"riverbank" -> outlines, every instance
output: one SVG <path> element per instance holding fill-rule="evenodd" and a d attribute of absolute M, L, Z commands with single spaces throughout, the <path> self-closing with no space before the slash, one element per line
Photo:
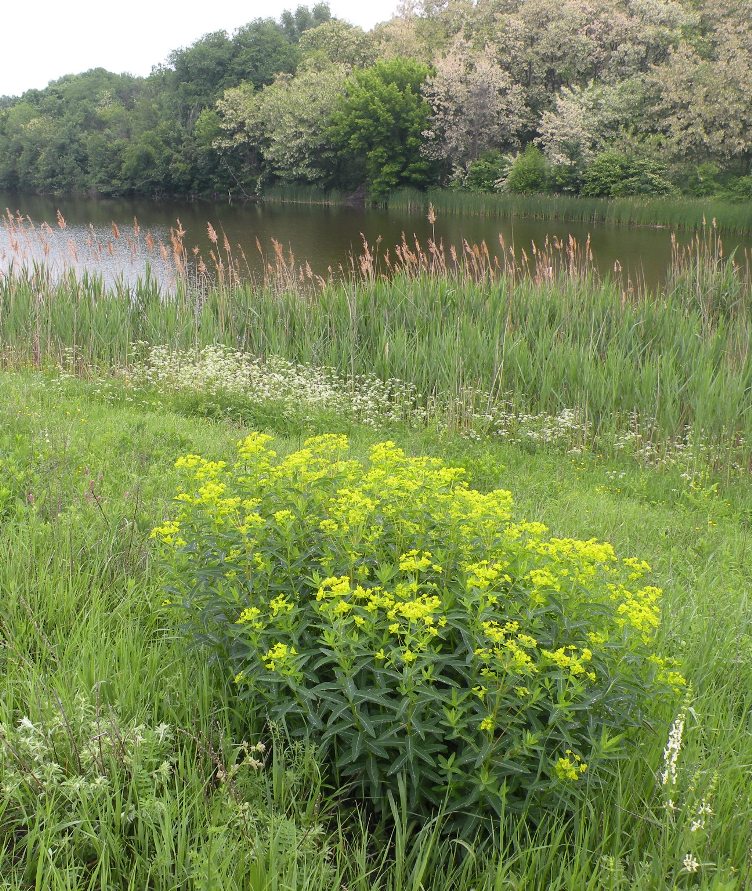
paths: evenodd
<path fill-rule="evenodd" d="M 413 211 L 420 210 L 426 211 L 431 204 L 437 212 L 451 214 L 475 214 L 494 217 L 515 217 L 526 219 L 677 229 L 703 229 L 715 224 L 722 231 L 741 233 L 752 231 L 752 202 L 730 202 L 714 198 L 588 198 L 558 195 L 541 195 L 519 196 L 455 192 L 447 190 L 429 190 L 424 193 L 414 190 L 406 190 L 391 196 L 390 207 Z"/>
<path fill-rule="evenodd" d="M 535 195 L 519 195 L 469 192 L 445 189 L 402 189 L 391 194 L 383 204 L 386 208 L 412 213 L 427 214 L 430 206 L 438 214 L 585 224 L 689 230 L 712 226 L 714 219 L 717 229 L 728 233 L 743 234 L 752 232 L 752 201 L 733 202 L 718 198 L 668 198 L 634 197 L 609 199 L 547 194 Z M 312 187 L 277 186 L 262 195 L 262 200 L 275 203 L 336 206 L 353 204 L 353 196 L 337 191 L 329 192 Z M 358 203 L 366 203 L 362 194 L 358 196 Z"/>
<path fill-rule="evenodd" d="M 456 428 L 509 431 L 521 417 L 539 417 L 541 429 L 548 429 L 556 418 L 569 417 L 561 437 L 571 449 L 591 445 L 610 454 L 621 448 L 656 456 L 708 449 L 716 465 L 730 473 L 752 459 L 752 290 L 750 270 L 722 256 L 719 238 L 711 236 L 676 252 L 668 282 L 661 290 L 625 290 L 620 280 L 601 279 L 593 269 L 585 246 L 565 241 L 528 256 L 508 247 L 501 262 L 479 246 L 467 246 L 461 254 L 405 242 L 386 264 L 367 252 L 353 260 L 349 273 L 320 279 L 288 259 L 281 249 L 271 257 L 262 278 L 247 280 L 235 272 L 233 254 L 214 255 L 216 266 L 202 275 L 178 268 L 176 289 L 169 291 L 154 277 L 140 277 L 133 285 L 108 285 L 96 275 L 79 276 L 72 270 L 56 278 L 39 267 L 0 278 L 0 333 L 7 362 L 104 368 L 127 367 L 140 353 L 134 344 L 165 345 L 180 352 L 218 345 L 260 357 L 278 356 L 290 362 L 331 369 L 347 378 L 369 376 L 414 387 L 418 407 L 433 416 L 447 417 Z"/>

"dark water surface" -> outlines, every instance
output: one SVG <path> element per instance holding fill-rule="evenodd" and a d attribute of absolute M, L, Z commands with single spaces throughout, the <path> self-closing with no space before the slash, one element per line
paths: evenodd
<path fill-rule="evenodd" d="M 0 192 L 0 208 L 28 218 L 22 226 L 0 224 L 0 272 L 12 263 L 45 260 L 49 265 L 96 269 L 109 282 L 123 275 L 128 281 L 143 273 L 147 262 L 155 275 L 169 285 L 173 272 L 171 257 L 170 230 L 179 221 L 185 233 L 183 240 L 188 251 L 196 245 L 206 258 L 212 248 L 207 223 L 218 233 L 220 249 L 225 234 L 237 260 L 243 253 L 248 260 L 240 265 L 252 275 L 261 274 L 264 261 L 257 247 L 257 240 L 268 260 L 273 254 L 272 239 L 294 254 L 296 264 L 308 263 L 315 274 L 326 275 L 328 269 L 349 266 L 348 256 L 361 254 L 363 236 L 373 246 L 379 238 L 381 252 L 399 243 L 404 233 L 410 243 L 417 237 L 423 245 L 434 235 L 446 245 L 486 242 L 491 253 L 499 254 L 499 235 L 520 254 L 522 249 L 530 253 L 532 242 L 539 246 L 548 239 L 573 237 L 583 245 L 589 237 L 594 262 L 602 274 L 613 274 L 617 262 L 624 281 L 643 282 L 653 289 L 663 282 L 671 259 L 671 230 L 659 228 L 625 228 L 596 224 L 565 223 L 455 215 L 439 216 L 433 227 L 424 216 L 380 209 L 282 204 L 240 204 L 116 199 L 54 198 Z M 724 239 L 724 251 L 752 249 L 752 237 L 731 235 Z M 682 244 L 691 240 L 692 232 L 680 232 L 677 236 Z M 66 223 L 61 229 L 58 210 Z"/>

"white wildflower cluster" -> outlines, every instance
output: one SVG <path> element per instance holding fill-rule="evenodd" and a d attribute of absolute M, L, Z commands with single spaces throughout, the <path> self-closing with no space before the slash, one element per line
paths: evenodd
<path fill-rule="evenodd" d="M 208 346 L 198 352 L 172 351 L 164 347 L 148 348 L 146 358 L 125 372 L 132 384 L 150 386 L 162 392 L 199 392 L 214 397 L 235 396 L 252 403 L 270 403 L 293 412 L 304 410 L 325 410 L 349 417 L 373 427 L 386 421 L 408 420 L 425 421 L 425 411 L 420 404 L 420 395 L 413 385 L 395 379 L 384 381 L 373 375 L 347 377 L 330 368 L 323 368 L 293 363 L 279 357 L 260 358 L 220 346 Z"/>
<path fill-rule="evenodd" d="M 81 694 L 72 705 L 50 706 L 33 718 L 25 716 L 12 723 L 0 723 L 0 793 L 3 803 L 3 827 L 8 838 L 27 836 L 30 823 L 43 832 L 49 857 L 60 858 L 82 870 L 96 860 L 100 853 L 95 829 L 100 822 L 105 832 L 125 830 L 130 838 L 158 837 L 175 805 L 176 796 L 211 795 L 212 824 L 208 838 L 187 831 L 186 842 L 196 846 L 192 858 L 194 878 L 205 876 L 199 887 L 215 887 L 211 845 L 219 838 L 250 861 L 257 860 L 272 848 L 302 861 L 313 855 L 328 854 L 327 834 L 322 822 L 294 820 L 271 802 L 266 764 L 270 751 L 263 742 L 223 743 L 220 749 L 191 731 L 163 723 L 151 725 L 124 722 L 113 710 Z M 312 749 L 296 744 L 274 745 L 276 763 L 282 766 L 290 794 L 303 798 L 310 789 L 311 770 L 317 770 Z M 138 848 L 124 847 L 122 857 L 141 856 Z"/>
<path fill-rule="evenodd" d="M 627 477 L 627 472 L 624 470 L 606 470 L 605 475 L 608 480 L 612 482 L 619 482 L 624 481 Z"/>
<path fill-rule="evenodd" d="M 490 414 L 492 418 L 491 429 L 494 434 L 506 440 L 564 447 L 568 447 L 570 451 L 579 451 L 579 445 L 591 439 L 591 432 L 581 412 L 567 407 L 554 415 L 546 413 L 519 413 L 502 409 L 493 410 Z"/>
<path fill-rule="evenodd" d="M 703 770 L 696 770 L 684 778 L 679 768 L 679 761 L 685 734 L 687 713 L 691 710 L 687 700 L 671 726 L 663 755 L 663 762 L 658 778 L 663 789 L 664 804 L 667 814 L 668 825 L 672 832 L 678 832 L 677 840 L 682 847 L 686 844 L 696 852 L 708 839 L 709 819 L 714 813 L 711 803 L 717 786 L 718 773 L 707 777 Z M 690 850 L 681 861 L 681 871 L 694 875 L 703 867 L 713 866 L 708 862 L 701 863 Z"/>
<path fill-rule="evenodd" d="M 668 438 L 661 436 L 658 421 L 650 417 L 641 417 L 633 411 L 625 419 L 625 428 L 617 433 L 613 441 L 613 447 L 616 452 L 629 456 L 644 466 L 677 468 L 684 479 L 691 480 L 699 473 L 720 462 L 738 472 L 745 471 L 739 456 L 745 454 L 746 442 L 741 434 L 723 429 L 719 435 L 709 436 L 700 428 L 693 428 L 690 424 L 684 427 L 681 435 Z"/>
<path fill-rule="evenodd" d="M 129 782 L 127 778 L 143 780 L 156 792 L 167 784 L 172 774 L 173 730 L 164 723 L 151 728 L 143 724 L 124 726 L 113 713 L 98 709 L 81 696 L 69 709 L 58 708 L 36 722 L 25 716 L 14 725 L 0 724 L 0 786 L 4 798 L 21 804 L 32 791 L 36 800 L 65 801 L 71 808 L 87 800 L 115 794 L 115 784 Z M 129 814 L 123 813 L 123 819 L 129 819 Z"/>
<path fill-rule="evenodd" d="M 696 873 L 700 868 L 700 864 L 692 853 L 687 853 L 682 862 L 684 871 L 691 874 Z"/>
<path fill-rule="evenodd" d="M 696 807 L 694 814 L 690 824 L 690 832 L 696 832 L 706 828 L 706 822 L 708 817 L 713 815 L 713 811 L 711 806 L 707 799 L 702 797 Z"/>
<path fill-rule="evenodd" d="M 650 422 L 645 424 L 647 433 L 631 429 L 618 434 L 614 440 L 614 451 L 630 456 L 645 466 L 682 466 L 696 461 L 701 444 L 691 428 L 687 427 L 682 437 L 660 438 L 657 432 L 657 426 L 650 428 Z M 710 444 L 706 450 L 710 452 Z"/>
<path fill-rule="evenodd" d="M 161 392 L 198 392 L 213 397 L 236 396 L 253 403 L 272 403 L 298 412 L 302 409 L 331 411 L 372 426 L 396 420 L 421 426 L 430 420 L 462 429 L 469 438 L 476 438 L 482 434 L 495 436 L 509 441 L 565 446 L 587 441 L 589 432 L 579 411 L 564 409 L 557 414 L 519 412 L 508 401 L 495 401 L 487 393 L 469 388 L 454 398 L 424 398 L 414 385 L 396 378 L 382 380 L 374 375 L 345 375 L 332 368 L 293 363 L 278 356 L 259 358 L 222 346 L 208 346 L 196 352 L 136 344 L 143 358 L 123 373 L 133 385 L 150 386 Z"/>
<path fill-rule="evenodd" d="M 265 766 L 263 757 L 267 749 L 266 745 L 260 741 L 253 745 L 244 740 L 238 748 L 233 762 L 228 769 L 221 765 L 217 768 L 216 777 L 219 782 L 232 782 L 243 767 L 249 767 L 254 771 L 259 771 Z"/>
<path fill-rule="evenodd" d="M 305 418 L 315 413 L 326 412 L 374 427 L 398 421 L 415 426 L 430 424 L 457 431 L 472 441 L 488 436 L 519 445 L 554 448 L 576 456 L 588 450 L 616 451 L 644 465 L 677 468 L 689 481 L 719 460 L 720 446 L 688 428 L 680 439 L 661 440 L 655 419 L 641 419 L 634 412 L 612 426 L 623 431 L 611 437 L 596 430 L 581 409 L 566 407 L 557 412 L 531 412 L 518 405 L 511 393 L 492 394 L 477 387 L 466 387 L 453 395 L 424 395 L 412 384 L 397 378 L 382 380 L 374 374 L 348 375 L 333 368 L 295 363 L 278 356 L 258 357 L 225 346 L 213 345 L 197 350 L 178 350 L 137 341 L 131 345 L 132 361 L 126 366 L 113 369 L 114 376 L 128 385 L 125 400 L 132 403 L 135 395 L 155 409 L 161 407 L 147 395 L 193 394 L 213 400 L 230 413 L 239 401 L 248 405 L 268 405 L 283 416 Z M 63 350 L 58 364 L 59 381 L 85 373 L 92 379 L 92 371 L 74 350 Z M 99 378 L 94 374 L 93 379 L 101 385 L 94 392 L 106 398 L 122 398 L 122 393 L 112 389 L 112 378 Z M 729 454 L 733 467 L 742 470 Z M 740 438 L 734 448 L 744 448 Z"/>
<path fill-rule="evenodd" d="M 533 444 L 564 448 L 571 452 L 580 451 L 585 444 L 593 440 L 593 430 L 587 423 L 582 412 L 578 409 L 564 408 L 554 415 L 548 412 L 530 412 L 516 404 L 513 394 L 505 393 L 494 395 L 479 388 L 464 387 L 454 399 L 436 400 L 429 413 L 454 422 L 468 439 L 477 439 L 481 435 L 488 435 L 519 444 Z"/>
<path fill-rule="evenodd" d="M 677 716 L 672 724 L 663 754 L 663 763 L 659 778 L 662 786 L 672 788 L 676 787 L 678 775 L 678 761 L 681 750 L 686 717 L 686 709 L 682 709 Z M 669 797 L 667 807 L 674 809 L 674 801 Z"/>

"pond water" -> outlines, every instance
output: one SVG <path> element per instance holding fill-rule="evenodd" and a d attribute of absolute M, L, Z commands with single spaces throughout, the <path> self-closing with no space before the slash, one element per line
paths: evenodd
<path fill-rule="evenodd" d="M 602 274 L 614 275 L 616 263 L 624 280 L 657 288 L 664 279 L 671 260 L 671 231 L 663 228 L 626 228 L 613 226 L 452 215 L 439 216 L 433 227 L 424 215 L 370 208 L 280 204 L 247 204 L 80 198 L 53 198 L 0 192 L 0 208 L 25 219 L 12 223 L 7 215 L 0 229 L 0 272 L 13 264 L 43 260 L 53 267 L 73 266 L 97 271 L 110 282 L 121 276 L 130 281 L 144 272 L 147 262 L 152 273 L 169 286 L 174 274 L 171 234 L 179 219 L 189 259 L 195 256 L 194 247 L 211 263 L 208 252 L 222 250 L 225 235 L 240 269 L 247 275 L 259 275 L 274 253 L 273 240 L 283 247 L 286 258 L 293 252 L 296 267 L 307 262 L 314 274 L 326 276 L 328 269 L 349 268 L 349 257 L 361 255 L 364 237 L 373 247 L 379 239 L 379 251 L 392 250 L 404 234 L 411 245 L 416 237 L 424 246 L 432 236 L 447 246 L 486 242 L 492 254 L 501 254 L 499 237 L 520 256 L 523 249 L 530 255 L 533 243 L 540 247 L 548 239 L 573 237 L 582 245 L 589 239 L 594 264 Z M 751 236 L 727 235 L 723 244 L 727 255 L 733 248 L 752 249 Z M 692 232 L 677 233 L 679 242 L 689 242 Z M 209 222 L 218 236 L 218 244 L 211 243 Z"/>

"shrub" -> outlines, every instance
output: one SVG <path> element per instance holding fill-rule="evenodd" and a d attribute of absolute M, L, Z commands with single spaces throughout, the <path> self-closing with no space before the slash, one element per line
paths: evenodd
<path fill-rule="evenodd" d="M 475 192 L 493 192 L 498 182 L 503 179 L 509 166 L 508 161 L 499 151 L 491 150 L 469 164 L 462 181 L 462 186 L 465 190 Z"/>
<path fill-rule="evenodd" d="M 521 194 L 546 192 L 550 186 L 550 172 L 548 163 L 544 155 L 536 146 L 529 144 L 522 153 L 517 155 L 510 168 L 504 184 L 504 191 Z"/>
<path fill-rule="evenodd" d="M 554 192 L 572 195 L 578 194 L 582 187 L 582 170 L 577 166 L 566 164 L 555 164 L 550 167 L 549 188 Z"/>
<path fill-rule="evenodd" d="M 637 159 L 609 150 L 597 156 L 585 171 L 583 179 L 582 195 L 590 197 L 624 197 L 640 195 L 651 195 L 656 196 L 677 194 L 677 188 L 665 178 L 665 170 L 660 164 L 649 159 Z"/>
<path fill-rule="evenodd" d="M 698 197 L 708 197 L 719 193 L 722 187 L 719 178 L 721 171 L 720 167 L 712 162 L 706 162 L 697 165 L 691 170 L 687 178 L 686 184 L 686 188 L 689 194 Z"/>
<path fill-rule="evenodd" d="M 242 697 L 296 737 L 315 739 L 337 782 L 350 785 L 383 816 L 389 813 L 388 796 L 404 784 L 412 813 L 428 814 L 445 804 L 457 829 L 470 831 L 505 808 L 534 811 L 566 803 L 580 786 L 597 783 L 602 763 L 612 757 L 666 691 L 684 682 L 668 662 L 654 654 L 653 641 L 659 622 L 660 590 L 639 580 L 650 568 L 638 559 L 618 559 L 609 543 L 551 537 L 541 523 L 512 520 L 512 495 L 502 490 L 481 493 L 467 486 L 463 470 L 429 457 L 408 457 L 390 441 L 374 446 L 366 462 L 352 458 L 346 436 L 325 435 L 305 441 L 303 448 L 283 459 L 268 447 L 269 437 L 254 432 L 239 444 L 238 461 L 231 466 L 192 455 L 177 460 L 187 475 L 178 513 L 151 533 L 169 549 L 174 591 L 191 633 L 210 647 Z"/>
<path fill-rule="evenodd" d="M 748 175 L 730 179 L 726 185 L 726 192 L 729 198 L 733 200 L 746 201 L 752 200 L 752 175 Z"/>

